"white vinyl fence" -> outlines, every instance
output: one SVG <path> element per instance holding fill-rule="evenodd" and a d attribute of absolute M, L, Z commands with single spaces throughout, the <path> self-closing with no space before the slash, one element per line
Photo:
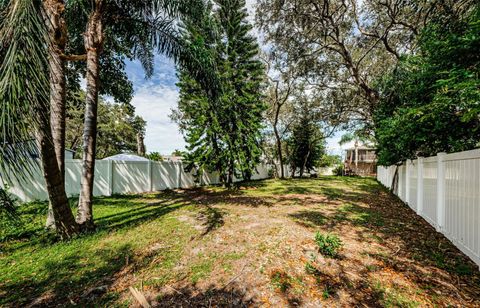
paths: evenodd
<path fill-rule="evenodd" d="M 480 266 L 480 149 L 450 154 L 438 153 L 437 156 L 407 161 L 398 167 L 398 181 L 395 186 L 394 193 L 420 215 L 455 244 L 461 250 Z M 396 166 L 385 167 L 379 166 L 377 172 L 377 180 L 390 189 L 394 179 Z"/>
<path fill-rule="evenodd" d="M 181 162 L 127 161 L 97 160 L 95 164 L 94 196 L 109 196 L 115 194 L 139 193 L 180 188 L 192 188 L 198 185 L 210 185 L 220 183 L 218 174 L 203 173 L 197 184 L 195 180 L 194 171 L 188 173 L 184 171 L 184 167 Z M 9 186 L 9 191 L 25 202 L 36 200 L 44 200 L 48 198 L 45 188 L 45 183 L 40 166 L 33 171 L 32 175 L 22 178 L 13 176 L 0 178 L 3 182 Z M 68 196 L 78 195 L 80 190 L 81 166 L 81 160 L 66 160 L 65 188 Z M 262 164 L 257 167 L 256 173 L 252 176 L 253 180 L 269 178 L 269 166 Z"/>

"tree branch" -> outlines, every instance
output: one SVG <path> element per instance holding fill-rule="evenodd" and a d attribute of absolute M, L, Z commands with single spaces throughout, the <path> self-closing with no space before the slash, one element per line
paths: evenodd
<path fill-rule="evenodd" d="M 86 54 L 78 55 L 69 55 L 61 54 L 60 56 L 63 60 L 68 61 L 74 62 L 81 61 L 86 61 L 87 57 L 87 55 Z"/>

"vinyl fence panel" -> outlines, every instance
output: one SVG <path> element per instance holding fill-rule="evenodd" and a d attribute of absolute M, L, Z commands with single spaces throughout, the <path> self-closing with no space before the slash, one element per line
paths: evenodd
<path fill-rule="evenodd" d="M 113 161 L 113 193 L 123 194 L 126 193 L 140 193 L 150 191 L 148 173 L 149 175 L 149 163 L 141 161 Z"/>
<path fill-rule="evenodd" d="M 425 219 L 432 225 L 436 226 L 437 214 L 437 157 L 431 157 L 423 160 L 423 190 L 424 192 L 422 196 L 423 200 L 423 208 L 422 213 Z"/>
<path fill-rule="evenodd" d="M 96 160 L 93 196 L 108 196 L 115 194 L 142 193 L 146 192 L 180 188 L 192 188 L 198 186 L 220 184 L 219 173 L 204 172 L 201 176 L 197 176 L 196 171 L 186 172 L 181 162 L 127 161 L 105 160 Z M 1 184 L 8 185 L 11 192 L 20 200 L 24 202 L 36 200 L 46 200 L 48 196 L 45 188 L 45 183 L 40 164 L 26 178 L 18 178 L 13 175 L 9 177 L 0 175 Z M 79 194 L 81 183 L 82 162 L 78 160 L 66 159 L 65 187 L 67 195 L 71 197 Z M 251 179 L 257 180 L 269 178 L 270 165 L 260 164 Z M 239 177 L 236 181 L 242 181 Z"/>
<path fill-rule="evenodd" d="M 399 168 L 398 184 L 399 189 L 395 193 L 428 222 L 447 237 L 461 250 L 480 266 L 480 149 L 450 154 L 440 153 L 435 157 L 422 158 L 412 161 L 406 161 Z M 377 180 L 385 186 L 390 188 L 390 167 L 378 166 Z"/>
<path fill-rule="evenodd" d="M 410 207 L 414 210 L 416 211 L 417 207 L 417 201 L 418 193 L 417 195 L 418 185 L 417 179 L 418 173 L 418 161 L 416 160 L 414 161 L 407 161 L 408 179 L 410 180 L 408 181 L 409 187 L 407 188 L 409 191 L 409 198 L 407 202 Z"/>

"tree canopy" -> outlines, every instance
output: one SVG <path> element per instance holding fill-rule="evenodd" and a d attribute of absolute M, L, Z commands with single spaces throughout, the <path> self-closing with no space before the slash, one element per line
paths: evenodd
<path fill-rule="evenodd" d="M 472 149 L 479 145 L 480 135 L 480 60 L 480 8 L 478 7 L 461 19 L 452 20 L 439 17 L 427 24 L 419 39 L 419 52 L 402 58 L 393 72 L 383 77 L 378 87 L 382 97 L 379 105 L 375 112 L 375 134 L 379 149 L 379 163 L 388 165 L 419 156 L 430 156 L 440 152 L 454 152 Z"/>
<path fill-rule="evenodd" d="M 137 134 L 145 135 L 146 122 L 139 116 L 135 114 L 135 110 L 131 105 L 105 101 L 104 99 L 100 98 L 99 102 L 98 119 L 99 123 L 98 128 L 98 135 L 96 153 L 96 157 L 100 159 L 124 152 L 137 152 Z M 79 91 L 74 95 L 69 95 L 69 99 L 67 102 L 67 119 L 66 142 L 66 147 L 74 151 L 77 158 L 81 156 L 82 152 L 81 145 L 84 109 L 85 101 L 83 91 Z"/>

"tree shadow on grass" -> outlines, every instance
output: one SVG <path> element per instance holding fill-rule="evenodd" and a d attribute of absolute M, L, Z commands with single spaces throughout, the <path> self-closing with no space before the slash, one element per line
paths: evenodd
<path fill-rule="evenodd" d="M 125 265 L 125 259 L 133 257 L 133 252 L 129 245 L 123 245 L 119 247 L 100 249 L 95 251 L 93 256 L 83 254 L 80 252 L 72 251 L 57 261 L 47 261 L 44 265 L 33 277 L 25 278 L 19 281 L 2 284 L 0 286 L 0 294 L 3 294 L 0 300 L 0 305 L 23 306 L 27 304 L 32 307 L 36 307 L 74 305 L 83 305 L 94 302 L 97 298 L 107 291 L 108 287 L 112 282 L 112 278 L 115 273 L 120 271 Z M 90 268 L 84 265 L 85 259 L 91 258 L 95 258 L 97 266 Z"/>
<path fill-rule="evenodd" d="M 225 211 L 223 211 L 214 207 L 206 205 L 204 208 L 202 208 L 196 218 L 201 221 L 204 228 L 202 235 L 203 237 L 212 231 L 217 229 L 224 225 L 224 219 Z"/>
<path fill-rule="evenodd" d="M 147 203 L 144 201 L 129 201 L 134 199 L 129 197 L 124 201 L 117 196 L 112 200 L 106 197 L 99 198 L 101 202 L 95 202 L 94 207 L 94 211 L 96 231 L 81 235 L 78 237 L 86 237 L 90 236 L 96 232 L 105 231 L 111 231 L 133 227 L 156 219 L 181 208 L 190 205 L 192 200 L 178 194 L 173 194 L 169 193 L 165 195 L 160 194 L 162 199 L 157 202 Z M 57 243 L 59 239 L 53 232 L 44 229 L 43 224 L 34 229 L 27 230 L 16 237 L 12 239 L 16 241 L 15 245 L 9 245 L 10 243 L 0 246 L 5 253 L 12 253 L 16 250 L 38 245 L 45 247 Z M 95 215 L 99 208 L 107 209 L 114 206 L 116 213 L 104 215 Z M 137 199 L 142 198 L 137 196 Z"/>
<path fill-rule="evenodd" d="M 245 194 L 245 191 L 241 190 L 232 190 L 212 191 L 207 189 L 201 188 L 186 191 L 182 198 L 185 201 L 191 202 L 195 204 L 211 206 L 224 204 L 231 205 L 238 205 L 256 208 L 257 207 L 261 207 L 263 206 L 270 207 L 274 205 L 274 200 L 264 196 L 250 196 Z"/>
<path fill-rule="evenodd" d="M 179 289 L 173 289 L 159 296 L 152 302 L 152 306 L 157 307 L 238 307 L 257 307 L 261 305 L 255 299 L 246 295 L 245 289 L 237 284 L 233 283 L 228 286 L 221 288 L 212 285 L 205 289 L 200 290 L 193 287 L 186 287 Z"/>
<path fill-rule="evenodd" d="M 315 228 L 316 227 L 325 225 L 327 223 L 328 219 L 326 216 L 319 211 L 303 210 L 289 215 L 292 218 L 299 224 L 305 227 L 311 227 Z"/>
<path fill-rule="evenodd" d="M 432 298 L 439 297 L 435 290 L 440 291 L 443 297 L 458 301 L 463 304 L 471 303 L 480 293 L 480 274 L 476 265 L 462 253 L 444 236 L 395 196 L 386 189 L 377 184 L 366 181 L 352 182 L 357 191 L 353 192 L 336 188 L 333 192 L 337 204 L 330 203 L 330 211 L 324 211 L 320 209 L 299 211 L 290 215 L 296 222 L 308 227 L 325 227 L 333 231 L 340 232 L 341 228 L 350 226 L 356 229 L 355 233 L 359 243 L 364 243 L 364 250 L 356 252 L 366 255 L 414 282 L 416 286 Z M 370 285 L 371 293 L 367 301 L 379 301 L 385 293 L 381 286 L 375 288 Z M 383 248 L 382 254 L 371 248 L 378 246 L 368 244 L 375 242 Z M 361 275 L 368 281 L 368 271 L 363 271 Z M 333 191 L 327 189 L 327 194 Z M 346 281 L 340 284 L 345 285 Z"/>
<path fill-rule="evenodd" d="M 128 210 L 106 216 L 103 216 L 95 220 L 98 229 L 107 229 L 111 230 L 129 228 L 158 218 L 178 209 L 187 205 L 189 205 L 181 200 L 171 203 L 172 200 L 163 200 L 163 201 L 150 204 L 141 205 L 137 205 Z"/>

